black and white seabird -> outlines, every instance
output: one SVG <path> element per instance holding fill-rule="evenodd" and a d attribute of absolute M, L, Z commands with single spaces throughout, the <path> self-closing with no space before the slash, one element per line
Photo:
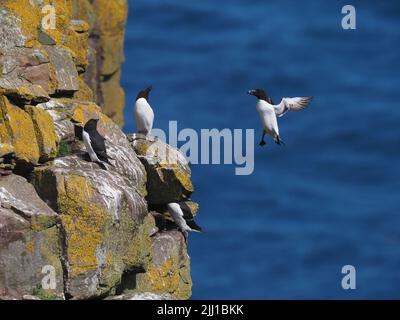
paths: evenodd
<path fill-rule="evenodd" d="M 137 96 L 135 105 L 134 110 L 134 116 L 138 132 L 147 136 L 151 132 L 153 125 L 154 117 L 154 113 L 148 101 L 150 91 L 152 90 L 152 86 L 140 91 Z"/>
<path fill-rule="evenodd" d="M 72 120 L 74 124 L 75 128 L 75 135 L 79 140 L 83 141 L 87 152 L 88 152 L 91 161 L 96 163 L 100 165 L 102 169 L 106 169 L 104 163 L 111 164 L 109 161 L 111 158 L 107 154 L 105 142 L 105 138 L 97 131 L 97 126 L 99 119 L 91 119 L 86 122 L 83 128 L 79 125 L 79 122 Z"/>
<path fill-rule="evenodd" d="M 169 212 L 176 225 L 177 225 L 182 232 L 187 241 L 189 231 L 198 232 L 202 232 L 202 228 L 195 223 L 194 218 L 188 205 L 183 202 L 179 203 L 169 203 L 167 206 Z"/>
<path fill-rule="evenodd" d="M 283 98 L 279 104 L 275 105 L 272 100 L 266 93 L 263 89 L 254 89 L 248 91 L 248 94 L 257 97 L 258 99 L 256 106 L 256 108 L 260 116 L 263 127 L 263 133 L 261 141 L 258 145 L 262 146 L 266 144 L 264 139 L 266 134 L 270 135 L 278 145 L 284 145 L 284 143 L 280 136 L 278 127 L 277 116 L 281 117 L 289 111 L 299 111 L 304 109 L 308 106 L 312 99 L 312 97 L 303 97 L 287 98 Z"/>

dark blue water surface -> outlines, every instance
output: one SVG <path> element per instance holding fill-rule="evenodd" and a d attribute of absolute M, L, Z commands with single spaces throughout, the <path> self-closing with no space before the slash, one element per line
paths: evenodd
<path fill-rule="evenodd" d="M 148 84 L 153 84 L 151 103 L 156 113 L 155 126 L 167 130 L 169 120 L 178 120 L 178 128 L 256 129 L 255 172 L 248 176 L 236 176 L 233 165 L 192 165 L 192 176 L 196 191 L 192 197 L 202 206 L 197 220 L 206 230 L 205 235 L 191 234 L 189 247 L 194 285 L 193 298 L 285 299 L 290 298 L 400 298 L 400 125 L 399 89 L 400 85 L 400 1 L 352 1 L 357 11 L 357 30 L 348 31 L 341 29 L 341 7 L 347 3 L 340 1 L 289 1 L 235 0 L 227 1 L 131 0 L 126 37 L 126 62 L 123 69 L 123 85 L 126 92 L 125 132 L 134 132 L 135 127 L 131 114 L 137 90 Z M 279 147 L 269 140 L 266 148 L 258 147 L 261 130 L 254 97 L 246 96 L 246 90 L 259 86 L 264 87 L 276 101 L 283 96 L 314 95 L 314 100 L 310 108 L 300 113 L 291 113 L 280 119 L 280 130 L 287 147 Z M 347 264 L 355 265 L 357 273 L 357 289 L 344 291 L 341 287 L 341 267 Z"/>

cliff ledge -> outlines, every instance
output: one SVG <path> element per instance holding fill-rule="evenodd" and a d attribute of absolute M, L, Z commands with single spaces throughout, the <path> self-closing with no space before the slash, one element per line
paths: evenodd
<path fill-rule="evenodd" d="M 125 135 L 120 128 L 123 122 L 124 92 L 120 86 L 121 66 L 124 60 L 123 51 L 124 30 L 127 17 L 127 0 L 88 0 L 0 0 L 0 299 L 188 299 L 191 294 L 190 264 L 184 237 L 168 219 L 159 219 L 166 214 L 161 208 L 169 202 L 187 202 L 195 215 L 199 206 L 189 200 L 193 191 L 188 164 L 178 151 L 160 141 L 147 139 L 139 135 Z M 88 160 L 83 144 L 76 139 L 72 120 L 83 123 L 92 118 L 100 118 L 98 130 L 106 138 L 107 152 L 115 161 L 105 170 Z M 43 19 L 51 25 L 50 4 L 55 11 L 55 28 L 44 28 Z M 170 161 L 165 155 L 172 156 L 180 161 Z"/>

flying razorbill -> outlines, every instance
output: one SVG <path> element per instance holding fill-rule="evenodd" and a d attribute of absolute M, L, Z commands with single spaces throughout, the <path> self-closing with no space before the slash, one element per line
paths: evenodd
<path fill-rule="evenodd" d="M 266 144 L 264 139 L 266 134 L 270 135 L 278 145 L 284 145 L 284 143 L 280 136 L 278 127 L 277 116 L 281 117 L 289 111 L 299 111 L 304 109 L 308 106 L 312 99 L 312 97 L 303 97 L 287 98 L 283 98 L 279 104 L 275 105 L 273 104 L 272 100 L 266 93 L 263 89 L 254 89 L 248 91 L 248 94 L 257 97 L 258 99 L 256 106 L 258 112 L 263 126 L 263 132 L 261 141 L 258 145 L 262 146 Z"/>
<path fill-rule="evenodd" d="M 189 231 L 198 232 L 202 232 L 202 228 L 196 224 L 196 223 L 189 207 L 183 202 L 181 203 L 169 203 L 167 206 L 169 212 L 176 225 L 177 225 L 182 232 L 187 241 Z"/>
<path fill-rule="evenodd" d="M 151 132 L 153 125 L 154 117 L 154 113 L 148 101 L 150 91 L 152 90 L 152 86 L 140 91 L 137 96 L 135 105 L 134 110 L 134 116 L 138 132 L 147 136 Z"/>

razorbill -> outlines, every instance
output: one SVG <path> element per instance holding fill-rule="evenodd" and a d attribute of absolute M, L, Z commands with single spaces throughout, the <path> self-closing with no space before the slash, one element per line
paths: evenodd
<path fill-rule="evenodd" d="M 102 163 L 105 162 L 111 164 L 108 160 L 114 160 L 108 156 L 105 143 L 105 138 L 99 134 L 97 130 L 97 126 L 99 119 L 90 119 L 85 125 L 83 129 L 82 135 L 85 146 L 92 162 Z"/>
<path fill-rule="evenodd" d="M 181 203 L 169 203 L 167 206 L 169 212 L 176 225 L 177 225 L 182 232 L 187 241 L 188 233 L 189 231 L 198 232 L 202 232 L 202 228 L 196 224 L 196 223 L 189 207 L 183 202 Z"/>
<path fill-rule="evenodd" d="M 137 96 L 135 105 L 134 110 L 134 116 L 138 132 L 147 136 L 151 132 L 153 125 L 154 117 L 154 113 L 149 103 L 148 104 L 149 94 L 152 89 L 152 86 L 140 91 Z"/>
<path fill-rule="evenodd" d="M 261 141 L 258 145 L 262 146 L 266 144 L 264 139 L 266 134 L 270 135 L 278 145 L 284 145 L 284 143 L 280 136 L 279 131 L 277 120 L 277 116 L 281 117 L 289 111 L 297 111 L 305 109 L 308 106 L 312 99 L 312 97 L 303 97 L 287 98 L 283 98 L 279 104 L 275 105 L 270 97 L 266 93 L 263 89 L 254 89 L 248 91 L 248 94 L 257 97 L 258 99 L 256 106 L 256 108 L 260 116 L 263 127 L 263 132 Z"/>

